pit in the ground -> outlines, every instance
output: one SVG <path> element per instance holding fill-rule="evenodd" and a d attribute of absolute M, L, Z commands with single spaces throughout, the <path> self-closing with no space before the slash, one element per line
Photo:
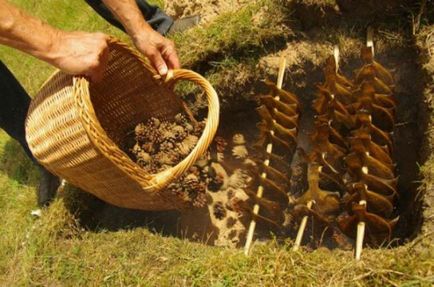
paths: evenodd
<path fill-rule="evenodd" d="M 420 127 L 419 109 L 422 105 L 424 83 L 421 69 L 418 64 L 416 51 L 410 46 L 390 45 L 376 53 L 376 59 L 393 72 L 396 84 L 395 95 L 398 101 L 396 124 L 394 134 L 395 148 L 393 157 L 397 165 L 398 183 L 400 196 L 395 213 L 401 217 L 394 231 L 395 244 L 401 244 L 414 237 L 420 228 L 421 218 L 421 202 L 417 200 L 419 151 L 424 131 Z M 212 245 L 221 245 L 242 246 L 244 237 L 234 241 L 234 237 L 239 236 L 231 230 L 237 227 L 235 218 L 224 211 L 224 203 L 216 199 L 209 199 L 209 208 L 194 209 L 185 211 L 161 212 L 148 212 L 123 209 L 106 204 L 94 198 L 80 202 L 78 216 L 84 226 L 96 230 L 105 229 L 114 230 L 145 225 L 164 234 L 197 240 Z M 297 64 L 288 66 L 283 88 L 295 93 L 301 101 L 303 107 L 300 126 L 299 146 L 305 145 L 312 128 L 313 113 L 311 106 L 316 83 L 323 82 L 322 65 L 325 59 L 321 53 L 315 57 L 310 56 L 297 60 Z M 239 99 L 231 105 L 226 105 L 222 114 L 218 135 L 230 142 L 233 135 L 241 133 L 245 136 L 248 147 L 253 149 L 258 133 L 256 125 L 260 120 L 255 110 L 257 103 L 253 98 L 240 102 Z M 340 67 L 342 73 L 351 78 L 355 69 L 362 65 L 358 55 L 361 40 L 347 56 L 342 57 Z M 299 55 L 315 54 L 319 46 L 315 43 L 303 43 L 303 51 Z M 245 87 L 247 93 L 253 91 L 258 94 L 265 92 L 263 84 L 259 83 L 253 87 Z M 296 237 L 290 227 L 277 235 L 283 238 Z M 290 197 L 299 196 L 302 190 L 296 189 L 289 192 Z M 226 234 L 225 241 L 217 241 L 224 227 Z M 313 239 L 306 234 L 303 244 L 309 245 Z M 215 219 L 225 220 L 224 226 L 216 226 Z M 294 74 L 290 73 L 295 69 L 303 72 Z M 281 50 L 276 57 L 289 51 Z M 266 56 L 264 61 L 267 66 Z"/>

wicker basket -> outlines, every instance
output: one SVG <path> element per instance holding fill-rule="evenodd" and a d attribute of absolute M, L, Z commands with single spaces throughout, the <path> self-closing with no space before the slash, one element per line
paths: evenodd
<path fill-rule="evenodd" d="M 38 161 L 53 173 L 65 179 L 72 184 L 112 204 L 122 207 L 146 210 L 159 210 L 178 209 L 187 207 L 185 202 L 165 192 L 164 187 L 184 173 L 207 149 L 216 132 L 219 120 L 219 102 L 216 92 L 208 82 L 198 74 L 187 70 L 172 70 L 165 79 L 161 79 L 143 57 L 120 42 L 112 40 L 110 44 L 110 58 L 108 67 L 101 82 L 91 84 L 83 77 L 74 77 L 58 71 L 46 82 L 31 104 L 26 123 L 26 136 L 31 150 Z M 196 146 L 190 154 L 177 165 L 158 174 L 149 174 L 130 159 L 119 147 L 124 137 L 139 123 L 151 117 L 170 119 L 183 110 L 183 103 L 173 92 L 173 84 L 179 80 L 193 81 L 204 90 L 208 100 L 208 114 L 206 127 Z"/>

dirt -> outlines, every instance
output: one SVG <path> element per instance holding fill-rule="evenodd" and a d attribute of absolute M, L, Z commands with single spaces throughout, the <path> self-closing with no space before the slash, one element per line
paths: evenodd
<path fill-rule="evenodd" d="M 434 149 L 434 118 L 432 114 L 434 110 L 434 41 L 433 32 L 434 26 L 426 26 L 419 34 L 417 41 L 417 47 L 419 48 L 421 59 L 420 61 L 424 72 L 424 79 L 426 84 L 424 88 L 424 95 L 425 101 L 419 104 L 420 113 L 419 114 L 419 129 L 427 135 L 422 144 L 420 154 L 421 160 L 428 163 L 426 167 L 422 172 L 424 177 L 423 184 L 419 190 L 419 195 L 417 198 L 417 204 L 422 206 L 423 214 L 416 223 L 422 226 L 420 235 L 417 241 L 423 241 L 422 248 L 430 245 L 430 237 L 434 228 L 434 157 L 432 152 Z"/>
<path fill-rule="evenodd" d="M 180 227 L 184 236 L 197 239 L 203 239 L 205 235 L 211 245 L 237 247 L 241 244 L 245 235 L 248 215 L 246 212 L 252 208 L 247 191 L 254 192 L 255 186 L 253 180 L 259 173 L 255 171 L 256 163 L 261 155 L 255 153 L 253 145 L 253 135 L 249 135 L 248 143 L 245 135 L 235 131 L 225 132 L 220 129 L 209 149 L 187 172 L 168 186 L 166 190 L 184 202 L 190 203 L 191 208 L 180 212 Z M 157 173 L 174 166 L 189 154 L 196 144 L 206 122 L 204 121 L 194 125 L 184 114 L 178 114 L 173 121 L 161 121 L 156 118 L 151 118 L 145 123 L 139 123 L 126 141 L 125 149 L 136 163 L 150 173 Z"/>
<path fill-rule="evenodd" d="M 244 5 L 250 2 L 250 1 L 245 0 L 182 0 L 176 0 L 172 1 L 166 1 L 165 6 L 165 12 L 169 15 L 175 18 L 182 18 L 187 16 L 198 15 L 201 17 L 200 24 L 205 24 L 210 22 L 217 16 L 230 11 L 235 11 Z"/>

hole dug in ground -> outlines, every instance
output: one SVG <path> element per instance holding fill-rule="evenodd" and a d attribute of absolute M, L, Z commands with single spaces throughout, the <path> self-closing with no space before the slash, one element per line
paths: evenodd
<path fill-rule="evenodd" d="M 210 152 L 210 165 L 220 180 L 208 185 L 206 206 L 184 211 L 149 212 L 124 209 L 109 205 L 83 192 L 70 188 L 64 193 L 70 210 L 77 215 L 82 225 L 92 230 L 114 230 L 144 226 L 165 235 L 191 239 L 212 245 L 239 247 L 244 245 L 246 231 L 253 216 L 258 222 L 256 238 L 265 240 L 275 236 L 279 239 L 294 238 L 303 213 L 296 213 L 297 200 L 307 189 L 307 165 L 300 148 L 309 154 L 312 148 L 311 136 L 314 132 L 314 111 L 312 106 L 317 90 L 316 84 L 324 83 L 323 68 L 332 51 L 331 44 L 306 40 L 305 42 L 289 43 L 287 48 L 277 53 L 264 56 L 260 62 L 261 73 L 268 74 L 269 78 L 275 78 L 279 58 L 282 54 L 289 58 L 284 81 L 284 90 L 294 93 L 300 103 L 296 108 L 290 100 L 281 95 L 282 108 L 271 99 L 246 96 L 245 100 L 226 105 L 222 113 L 218 135 Z M 410 45 L 395 45 L 393 41 L 382 40 L 377 43 L 375 59 L 392 72 L 394 80 L 394 96 L 397 101 L 393 131 L 393 151 L 390 155 L 396 167 L 393 175 L 397 177 L 397 188 L 399 195 L 393 201 L 393 211 L 386 217 L 390 220 L 399 217 L 389 240 L 383 243 L 394 245 L 405 243 L 418 234 L 422 220 L 421 200 L 417 197 L 419 177 L 418 173 L 419 153 L 425 130 L 421 121 L 423 110 L 419 110 L 423 103 L 424 76 L 418 64 L 416 50 Z M 335 217 L 326 225 L 314 214 L 310 214 L 302 245 L 316 248 L 320 246 L 350 248 L 354 239 L 341 234 Z M 287 142 L 288 146 L 274 139 L 273 152 L 277 157 L 271 158 L 271 168 L 261 165 L 266 157 L 266 142 L 257 147 L 260 130 L 257 125 L 261 119 L 256 109 L 261 103 L 270 108 L 295 114 L 277 121 L 286 129 L 276 132 L 275 136 Z M 354 79 L 354 71 L 363 65 L 359 55 L 363 42 L 353 39 L 352 48 L 345 50 L 339 64 L 341 73 L 349 79 Z M 270 87 L 259 81 L 254 87 L 245 87 L 246 91 L 254 91 L 256 95 L 270 94 Z M 339 211 L 336 215 L 345 215 L 342 190 L 338 200 Z M 264 186 L 264 196 L 261 200 L 255 197 L 258 185 Z M 253 203 L 259 203 L 261 208 L 258 216 L 252 215 Z M 267 173 L 268 180 L 259 180 L 262 171 Z M 291 134 L 292 125 L 299 127 L 297 134 Z M 270 129 L 272 123 L 262 124 L 262 130 Z M 318 52 L 319 46 L 328 50 Z M 370 242 L 377 246 L 384 242 Z M 296 136 L 296 141 L 291 142 L 291 136 Z M 350 211 L 348 216 L 355 214 Z M 264 141 L 271 140 L 269 136 Z"/>

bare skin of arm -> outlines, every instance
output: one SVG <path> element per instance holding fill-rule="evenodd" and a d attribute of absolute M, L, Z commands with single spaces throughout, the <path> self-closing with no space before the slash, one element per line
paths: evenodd
<path fill-rule="evenodd" d="M 129 34 L 138 50 L 148 57 L 154 67 L 156 68 L 160 75 L 165 75 L 168 69 L 174 69 L 180 66 L 174 43 L 168 39 L 162 36 L 157 32 L 152 29 L 150 25 L 146 23 L 135 1 L 136 0 L 102 0 L 123 25 L 128 34 Z"/>
<path fill-rule="evenodd" d="M 108 59 L 108 47 L 107 43 L 108 37 L 101 33 L 71 32 L 67 32 L 56 29 L 41 21 L 23 12 L 5 0 L 0 0 L 0 43 L 23 51 L 49 63 L 67 73 L 77 75 L 82 75 L 90 77 L 92 81 L 97 81 L 101 78 Z"/>
<path fill-rule="evenodd" d="M 93 82 L 101 79 L 108 60 L 108 36 L 102 33 L 68 32 L 57 29 L 25 13 L 5 0 L 0 0 L 0 44 L 6 45 L 15 48 L 32 55 L 52 65 L 69 74 L 88 76 Z M 179 62 L 173 42 L 165 38 L 151 28 L 145 21 L 134 0 L 104 0 L 105 3 L 119 19 L 133 40 L 136 46 L 151 62 L 161 75 L 166 74 L 168 69 L 179 68 Z"/>

